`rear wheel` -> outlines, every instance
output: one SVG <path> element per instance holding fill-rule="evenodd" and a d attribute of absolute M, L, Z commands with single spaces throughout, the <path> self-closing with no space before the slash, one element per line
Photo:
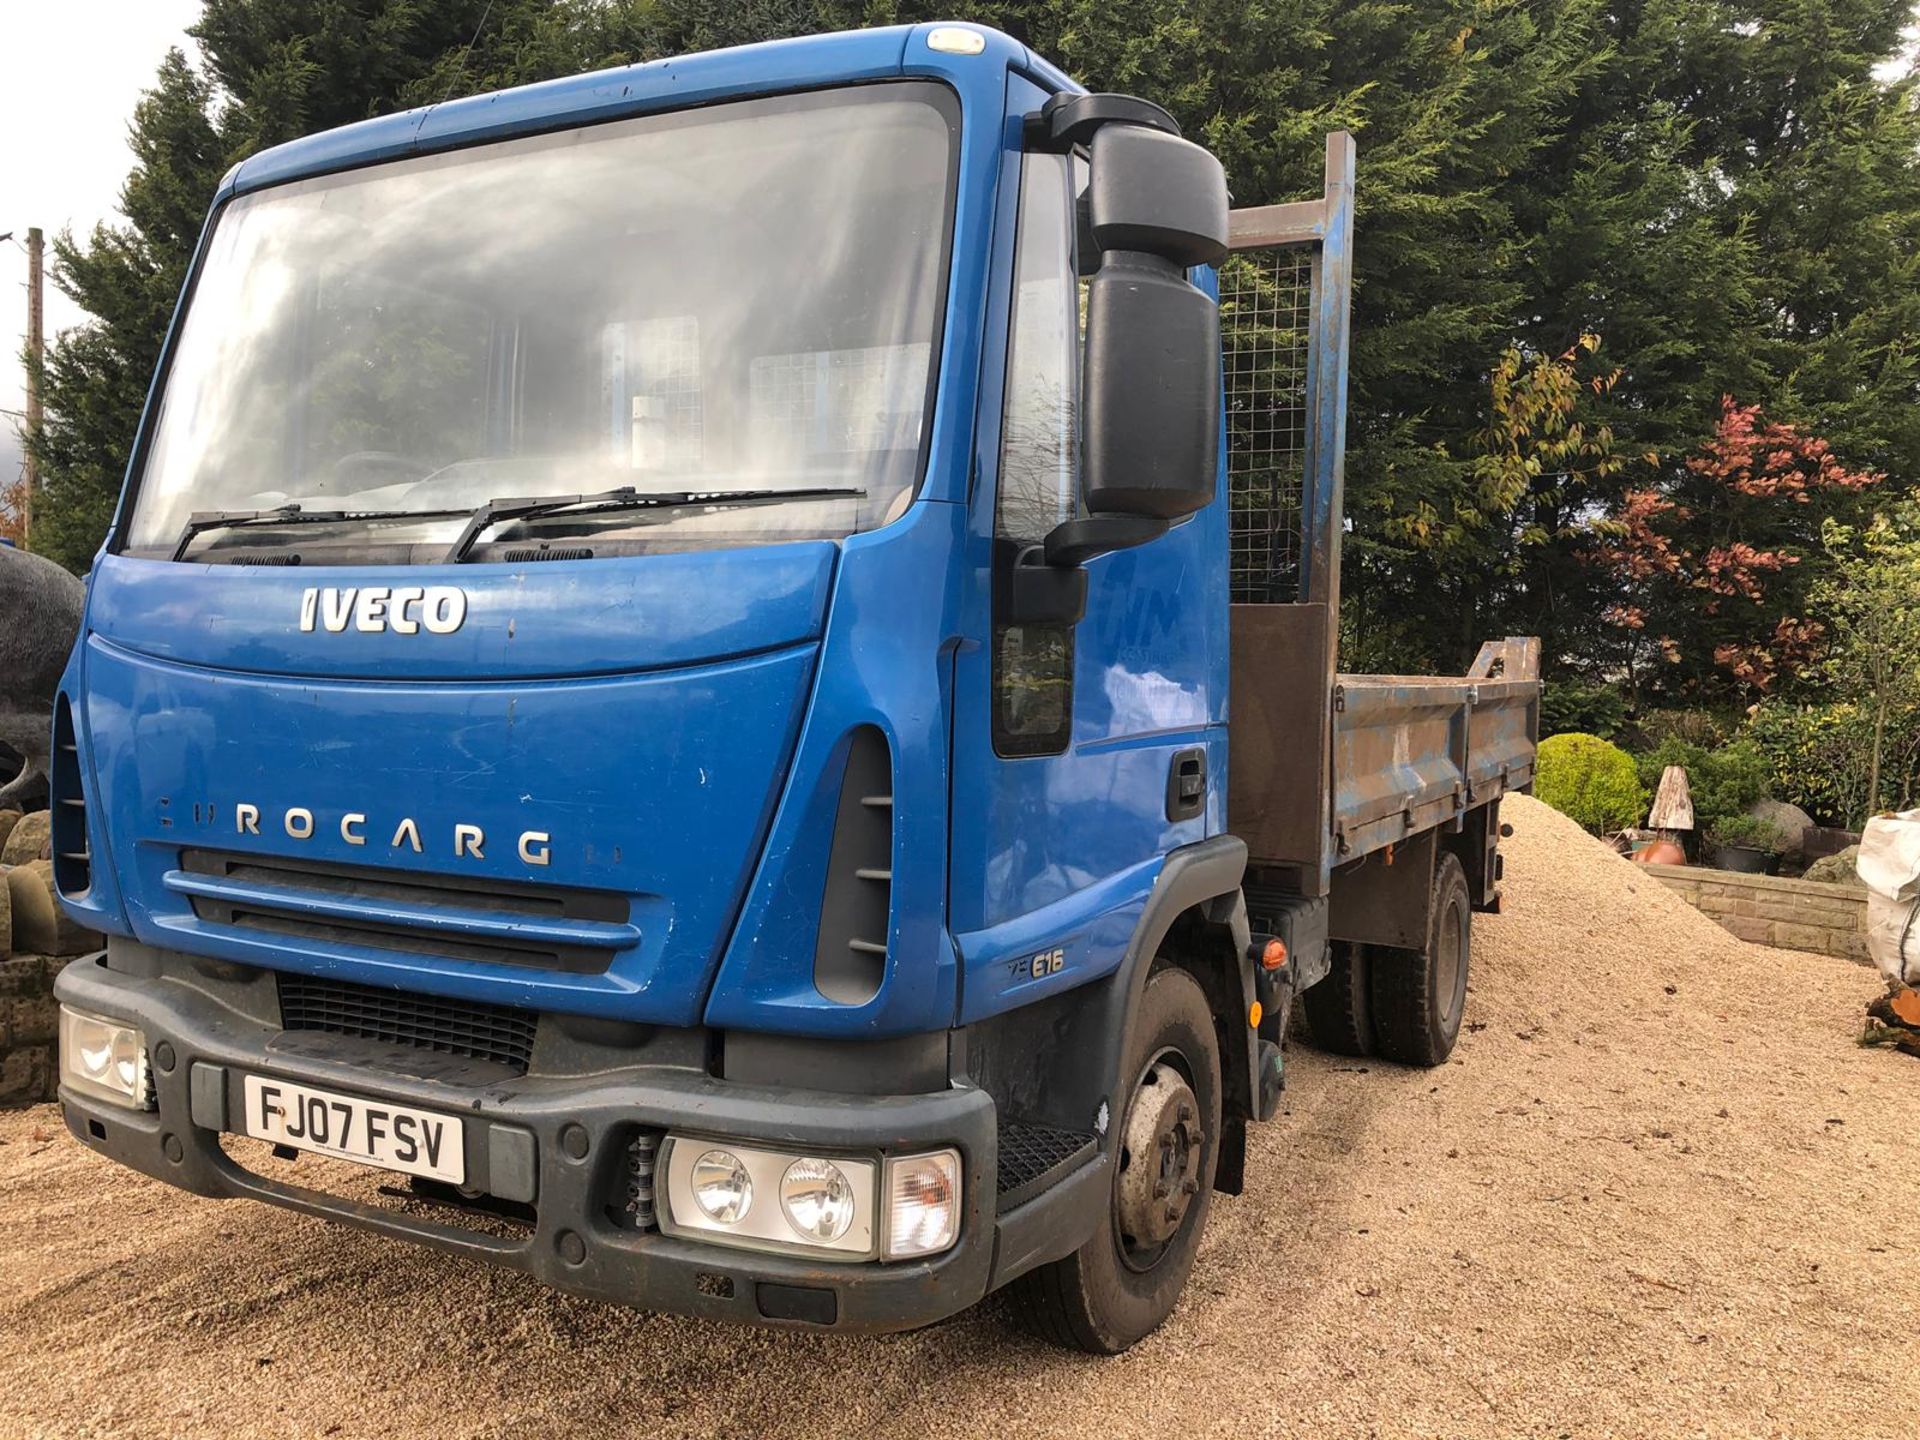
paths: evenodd
<path fill-rule="evenodd" d="M 1190 1274 L 1210 1204 L 1222 1120 L 1220 1047 L 1205 994 L 1192 976 L 1176 968 L 1153 973 L 1143 994 L 1125 1071 L 1131 1081 L 1118 1140 L 1109 1205 L 1098 1230 L 1078 1252 L 1019 1278 L 1009 1290 L 1009 1301 L 1024 1323 L 1042 1337 L 1064 1347 L 1100 1354 L 1119 1354 L 1159 1326 L 1171 1312 Z"/>
<path fill-rule="evenodd" d="M 1321 1050 L 1345 1056 L 1364 1057 L 1374 1053 L 1369 949 L 1355 942 L 1336 940 L 1329 943 L 1330 969 L 1321 980 L 1303 993 L 1301 1001 L 1313 1043 Z"/>
<path fill-rule="evenodd" d="M 1401 1063 L 1431 1067 L 1446 1061 L 1457 1039 L 1463 1018 L 1471 946 L 1471 899 L 1462 867 L 1456 856 L 1443 852 L 1436 863 L 1432 883 L 1428 942 L 1422 951 L 1376 948 L 1370 954 L 1370 986 L 1374 1040 L 1379 1055 Z"/>

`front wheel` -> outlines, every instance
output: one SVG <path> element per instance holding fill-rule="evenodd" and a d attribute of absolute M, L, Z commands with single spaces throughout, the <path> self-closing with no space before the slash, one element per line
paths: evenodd
<path fill-rule="evenodd" d="M 1118 1140 L 1108 1208 L 1096 1233 L 1078 1252 L 1017 1279 L 1008 1293 L 1015 1312 L 1040 1336 L 1062 1346 L 1098 1354 L 1119 1354 L 1158 1327 L 1171 1313 L 1191 1271 L 1210 1204 L 1222 1119 L 1220 1047 L 1205 994 L 1192 976 L 1177 968 L 1154 972 L 1143 993 L 1125 1070 L 1131 1083 Z"/>

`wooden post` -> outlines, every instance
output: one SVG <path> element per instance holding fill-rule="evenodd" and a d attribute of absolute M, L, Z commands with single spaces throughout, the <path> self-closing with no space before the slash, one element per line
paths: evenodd
<path fill-rule="evenodd" d="M 1695 827 L 1695 819 L 1686 772 L 1681 766 L 1667 766 L 1663 772 L 1649 818 L 1649 828 L 1666 831 L 1691 830 Z"/>

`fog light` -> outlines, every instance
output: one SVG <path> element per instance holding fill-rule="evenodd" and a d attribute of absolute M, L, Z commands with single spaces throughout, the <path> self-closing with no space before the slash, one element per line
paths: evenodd
<path fill-rule="evenodd" d="M 747 1170 L 738 1158 L 728 1151 L 713 1149 L 701 1154 L 692 1167 L 690 1186 L 696 1203 L 705 1215 L 719 1224 L 734 1225 L 747 1214 L 752 1202 L 753 1185 Z"/>
<path fill-rule="evenodd" d="M 781 1182 L 781 1204 L 788 1220 L 798 1233 L 809 1240 L 832 1242 L 845 1234 L 854 1219 L 855 1201 L 853 1188 L 841 1170 L 832 1161 L 804 1156 L 787 1167 Z"/>
<path fill-rule="evenodd" d="M 953 1149 L 892 1159 L 887 1164 L 886 1205 L 887 1216 L 885 1256 L 894 1259 L 934 1254 L 950 1248 L 957 1238 L 962 1193 L 960 1157 Z"/>
<path fill-rule="evenodd" d="M 61 1061 L 63 1081 L 74 1090 L 132 1108 L 150 1109 L 153 1103 L 146 1046 L 142 1033 L 137 1028 L 63 1007 L 61 1011 Z"/>

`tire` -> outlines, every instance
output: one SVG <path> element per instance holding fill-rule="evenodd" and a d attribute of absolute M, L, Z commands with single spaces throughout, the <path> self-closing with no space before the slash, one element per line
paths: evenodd
<path fill-rule="evenodd" d="M 1370 988 L 1375 1045 L 1379 1056 L 1404 1064 L 1431 1067 L 1446 1062 L 1459 1035 L 1464 1010 L 1471 950 L 1471 901 L 1463 869 L 1455 856 L 1445 852 L 1438 858 L 1432 881 L 1428 943 L 1420 952 L 1376 947 L 1371 952 Z"/>
<path fill-rule="evenodd" d="M 1300 997 L 1313 1044 L 1323 1051 L 1343 1056 L 1366 1057 L 1375 1053 L 1370 974 L 1372 967 L 1369 948 L 1353 942 L 1335 940 L 1329 943 L 1330 971 Z"/>
<path fill-rule="evenodd" d="M 1213 1017 L 1200 985 L 1184 970 L 1166 968 L 1151 974 L 1142 996 L 1124 1071 L 1130 1086 L 1121 1115 L 1108 1207 L 1096 1232 L 1078 1252 L 1019 1277 L 1006 1292 L 1012 1312 L 1027 1329 L 1060 1347 L 1104 1355 L 1120 1354 L 1155 1329 L 1171 1314 L 1190 1274 L 1210 1206 L 1223 1117 L 1220 1048 Z M 1136 1125 L 1159 1115 L 1185 1134 L 1157 1152 L 1162 1165 L 1151 1168 L 1127 1146 L 1128 1137 L 1149 1133 Z M 1169 1235 L 1136 1234 L 1139 1199 L 1165 1193 L 1169 1204 L 1154 1223 L 1173 1223 Z M 1192 1121 L 1178 1122 L 1178 1111 L 1191 1099 Z M 1177 1221 L 1170 1214 L 1175 1201 L 1181 1201 Z M 1164 1193 L 1155 1181 L 1166 1178 Z"/>

